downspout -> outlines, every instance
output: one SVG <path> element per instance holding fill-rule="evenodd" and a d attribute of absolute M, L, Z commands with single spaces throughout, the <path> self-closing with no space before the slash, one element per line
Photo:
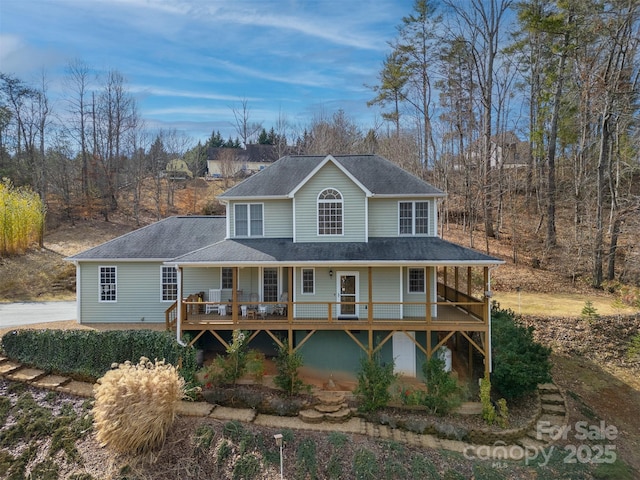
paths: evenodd
<path fill-rule="evenodd" d="M 82 283 L 80 263 L 78 261 L 74 261 L 76 269 L 76 321 L 78 324 L 82 324 L 81 317 L 81 293 Z"/>
<path fill-rule="evenodd" d="M 189 346 L 184 342 L 182 340 L 180 334 L 181 330 L 182 314 L 182 270 L 176 264 L 175 267 L 177 274 L 177 284 L 178 288 L 177 303 L 177 311 L 176 336 L 176 340 L 178 344 L 184 347 Z"/>
<path fill-rule="evenodd" d="M 491 302 L 490 299 L 487 303 L 488 334 L 487 351 L 487 360 L 489 363 L 489 373 L 492 373 L 492 330 L 491 307 Z M 491 271 L 499 266 L 497 265 L 488 268 L 488 282 L 486 295 L 489 299 L 492 295 L 491 286 Z"/>

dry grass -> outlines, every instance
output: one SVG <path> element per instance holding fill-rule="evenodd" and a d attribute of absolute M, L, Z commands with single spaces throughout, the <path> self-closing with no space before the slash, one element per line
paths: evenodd
<path fill-rule="evenodd" d="M 494 295 L 494 299 L 499 303 L 502 308 L 508 308 L 519 314 L 549 317 L 580 317 L 586 302 L 590 302 L 599 315 L 623 315 L 633 313 L 633 308 L 619 303 L 612 296 L 583 293 L 553 293 L 519 292 L 499 292 Z"/>
<path fill-rule="evenodd" d="M 136 452 L 141 453 L 147 452 L 161 445 L 169 429 L 175 420 L 179 402 L 184 396 L 184 381 L 174 366 L 158 361 L 152 362 L 142 356 L 138 364 L 127 362 L 108 372 L 98 381 L 94 388 L 95 401 L 93 410 L 96 439 L 102 446 L 107 446 L 117 452 L 126 453 Z"/>

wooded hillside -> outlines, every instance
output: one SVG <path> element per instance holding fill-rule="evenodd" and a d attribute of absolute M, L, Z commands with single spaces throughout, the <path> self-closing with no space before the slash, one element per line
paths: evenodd
<path fill-rule="evenodd" d="M 124 211 L 137 225 L 174 213 L 213 213 L 218 207 L 205 180 L 208 148 L 222 144 L 238 148 L 253 142 L 272 144 L 277 151 L 309 154 L 377 153 L 446 191 L 450 195 L 440 206 L 444 234 L 450 225 L 458 225 L 465 244 L 490 252 L 494 238 L 511 247 L 506 257 L 515 262 L 527 261 L 536 267 L 561 269 L 563 274 L 596 287 L 620 288 L 615 283 L 640 286 L 640 188 L 639 79 L 640 5 L 637 1 L 483 0 L 418 0 L 399 25 L 397 38 L 389 38 L 389 50 L 376 79 L 372 79 L 370 104 L 383 108 L 383 119 L 379 125 L 356 125 L 344 109 L 310 118 L 306 125 L 292 125 L 283 118 L 273 119 L 271 128 L 253 120 L 246 100 L 235 109 L 237 139 L 225 142 L 218 131 L 200 143 L 183 132 L 148 129 L 124 75 L 114 68 L 95 79 L 95 69 L 78 59 L 67 64 L 62 93 L 51 95 L 46 74 L 37 82 L 28 82 L 8 73 L 0 73 L 0 174 L 18 186 L 29 185 L 44 199 L 50 222 L 64 218 L 68 222 L 97 215 L 105 219 Z M 179 160 L 197 179 L 180 181 L 167 170 Z M 189 202 L 177 204 L 179 194 L 188 192 Z"/>

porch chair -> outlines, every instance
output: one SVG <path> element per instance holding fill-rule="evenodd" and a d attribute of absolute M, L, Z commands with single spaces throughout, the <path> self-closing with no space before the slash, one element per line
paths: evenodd
<path fill-rule="evenodd" d="M 208 314 L 213 312 L 220 313 L 220 309 L 219 309 L 221 298 L 221 289 L 209 289 L 208 302 L 216 302 L 215 304 L 207 303 L 205 309 L 205 313 Z"/>
<path fill-rule="evenodd" d="M 243 317 L 251 318 L 255 319 L 258 311 L 258 302 L 259 298 L 257 293 L 251 293 L 249 300 L 248 305 L 243 305 L 241 308 Z"/>
<path fill-rule="evenodd" d="M 286 316 L 287 312 L 288 294 L 286 291 L 281 294 L 279 301 L 280 302 L 276 304 L 274 308 L 274 314 L 282 316 Z"/>

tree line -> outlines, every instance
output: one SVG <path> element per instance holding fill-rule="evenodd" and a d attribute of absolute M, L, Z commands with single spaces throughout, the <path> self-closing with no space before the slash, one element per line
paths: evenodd
<path fill-rule="evenodd" d="M 46 73 L 34 85 L 8 74 L 0 72 L 0 176 L 11 178 L 16 185 L 31 185 L 45 202 L 54 194 L 71 220 L 81 206 L 98 211 L 106 218 L 118 208 L 122 190 L 132 192 L 134 217 L 138 218 L 145 182 L 153 184 L 153 199 L 158 219 L 173 201 L 174 184 L 164 174 L 168 163 L 179 158 L 196 177 L 204 174 L 209 147 L 241 148 L 250 142 L 271 145 L 281 154 L 378 153 L 448 192 L 449 196 L 441 206 L 441 222 L 458 221 L 467 233 L 471 247 L 481 238 L 489 252 L 489 238 L 510 235 L 513 246 L 513 260 L 517 262 L 519 233 L 525 228 L 542 236 L 547 253 L 558 248 L 557 221 L 558 209 L 571 212 L 572 232 L 563 248 L 577 257 L 576 266 L 589 263 L 594 287 L 619 274 L 640 283 L 639 266 L 634 277 L 626 265 L 618 266 L 620 237 L 640 226 L 638 102 L 639 84 L 640 1 L 634 0 L 417 0 L 397 27 L 397 37 L 388 40 L 389 48 L 371 90 L 370 104 L 383 112 L 374 125 L 360 126 L 343 110 L 319 113 L 305 125 L 292 125 L 283 114 L 268 128 L 253 119 L 246 99 L 232 110 L 237 138 L 224 140 L 216 130 L 203 144 L 175 130 L 153 130 L 146 126 L 123 75 L 114 69 L 98 77 L 85 62 L 76 59 L 67 65 L 64 97 L 55 110 L 50 103 Z M 539 219 L 532 225 L 521 224 L 523 209 Z"/>

